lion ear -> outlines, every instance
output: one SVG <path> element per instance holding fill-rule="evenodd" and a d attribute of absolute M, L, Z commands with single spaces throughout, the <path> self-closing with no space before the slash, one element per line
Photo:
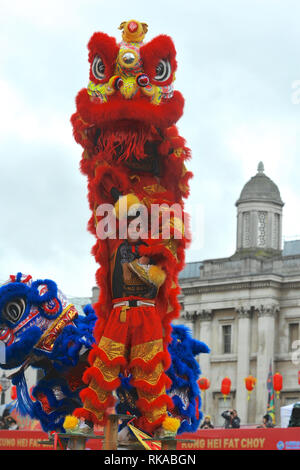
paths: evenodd
<path fill-rule="evenodd" d="M 126 22 L 122 22 L 119 27 L 118 29 L 121 30 L 123 30 L 126 24 Z"/>

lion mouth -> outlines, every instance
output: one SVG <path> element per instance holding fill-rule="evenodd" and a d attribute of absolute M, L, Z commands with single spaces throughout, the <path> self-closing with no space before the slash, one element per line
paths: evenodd
<path fill-rule="evenodd" d="M 108 101 L 102 104 L 98 97 L 90 97 L 86 91 L 86 89 L 82 89 L 77 96 L 77 108 L 79 113 L 84 121 L 100 127 L 107 126 L 114 122 L 127 121 L 139 122 L 150 126 L 154 126 L 160 128 L 166 128 L 175 124 L 183 114 L 184 100 L 180 92 L 176 91 L 167 90 L 163 93 L 165 96 L 159 105 L 154 104 L 145 96 L 134 96 L 133 99 L 125 99 L 119 94 L 110 96 Z"/>

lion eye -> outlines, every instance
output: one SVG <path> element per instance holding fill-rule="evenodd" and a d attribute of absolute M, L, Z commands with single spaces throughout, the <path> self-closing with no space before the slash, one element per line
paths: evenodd
<path fill-rule="evenodd" d="M 95 78 L 101 80 L 103 80 L 105 77 L 105 66 L 101 58 L 102 57 L 96 56 L 94 59 L 92 66 L 92 72 Z"/>
<path fill-rule="evenodd" d="M 5 319 L 13 323 L 17 323 L 20 319 L 24 313 L 26 308 L 26 303 L 24 299 L 22 298 L 16 298 L 6 303 L 4 307 L 3 306 L 2 314 Z"/>
<path fill-rule="evenodd" d="M 162 82 L 167 81 L 171 74 L 171 66 L 169 61 L 164 59 L 163 59 L 161 60 L 160 60 L 156 68 L 156 74 L 154 78 L 156 81 L 160 81 Z"/>

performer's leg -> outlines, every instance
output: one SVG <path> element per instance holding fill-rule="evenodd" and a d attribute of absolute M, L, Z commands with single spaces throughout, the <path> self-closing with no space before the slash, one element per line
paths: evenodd
<path fill-rule="evenodd" d="M 81 391 L 80 396 L 84 406 L 75 410 L 73 415 L 99 425 L 105 424 L 107 417 L 107 409 L 113 405 L 115 400 L 112 395 L 112 391 L 116 389 L 120 384 L 119 374 L 121 369 L 127 362 L 126 358 L 127 352 L 126 340 L 127 336 L 127 323 L 120 323 L 120 312 L 115 308 L 112 312 L 104 331 L 103 335 L 97 347 L 94 347 L 89 356 L 90 367 L 84 372 L 83 381 L 89 386 Z"/>
<path fill-rule="evenodd" d="M 130 356 L 130 367 L 133 377 L 132 384 L 136 387 L 139 398 L 137 405 L 143 416 L 136 421 L 136 425 L 145 431 L 151 433 L 161 426 L 167 416 L 167 409 L 173 407 L 172 399 L 166 394 L 166 388 L 170 388 L 171 382 L 164 370 L 168 368 L 170 364 L 170 359 L 168 351 L 163 348 L 162 332 L 161 321 L 154 308 L 142 308 L 139 313 L 139 320 L 142 320 L 142 326 L 139 326 L 133 336 L 134 343 L 131 347 Z"/>
<path fill-rule="evenodd" d="M 83 407 L 75 410 L 74 415 L 78 417 L 83 418 L 96 424 L 101 425 L 105 424 L 107 416 L 106 410 L 114 405 L 114 399 L 111 392 L 118 387 L 120 383 L 119 375 L 121 366 L 120 364 L 114 365 L 108 365 L 97 356 L 92 365 L 85 373 L 82 380 L 89 386 L 80 392 L 80 396 L 83 403 Z M 98 347 L 101 348 L 101 340 Z"/>

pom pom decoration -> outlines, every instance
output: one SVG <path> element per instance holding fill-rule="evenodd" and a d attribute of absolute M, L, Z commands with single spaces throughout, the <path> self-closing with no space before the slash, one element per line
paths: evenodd
<path fill-rule="evenodd" d="M 162 425 L 163 429 L 172 433 L 176 433 L 180 425 L 180 420 L 176 418 L 166 417 L 163 422 Z"/>
<path fill-rule="evenodd" d="M 66 430 L 72 430 L 76 428 L 78 426 L 79 420 L 78 418 L 72 415 L 67 415 L 69 416 L 66 416 L 64 421 L 63 426 Z"/>

